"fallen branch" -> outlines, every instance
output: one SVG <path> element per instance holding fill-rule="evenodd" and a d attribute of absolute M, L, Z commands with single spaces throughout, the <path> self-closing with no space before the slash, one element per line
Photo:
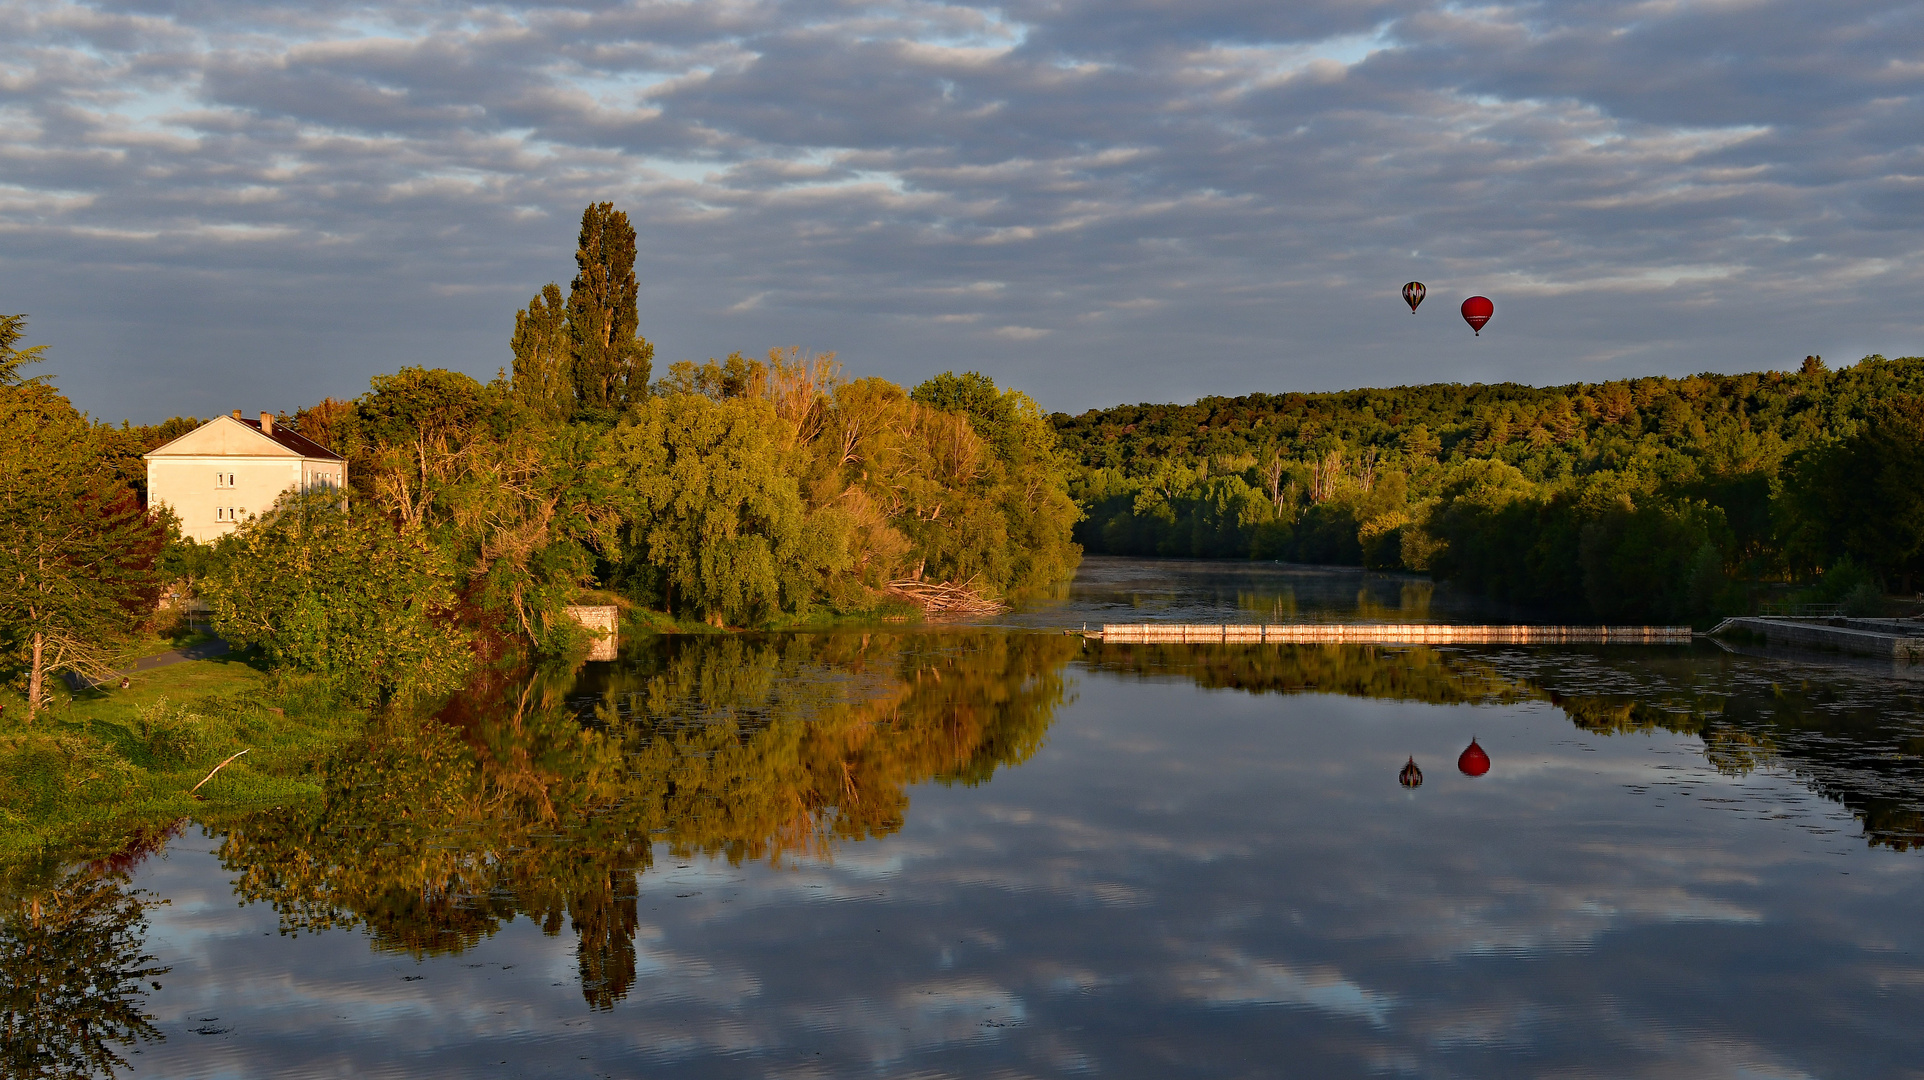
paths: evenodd
<path fill-rule="evenodd" d="M 205 777 L 190 790 L 189 795 L 198 798 L 197 791 L 225 766 L 246 753 L 248 749 L 244 748 L 219 764 Z"/>
<path fill-rule="evenodd" d="M 967 617 L 999 614 L 1007 609 L 1000 601 L 983 595 L 974 588 L 972 578 L 969 582 L 957 583 L 928 582 L 911 579 L 891 582 L 887 587 L 888 592 L 916 604 L 930 617 Z"/>

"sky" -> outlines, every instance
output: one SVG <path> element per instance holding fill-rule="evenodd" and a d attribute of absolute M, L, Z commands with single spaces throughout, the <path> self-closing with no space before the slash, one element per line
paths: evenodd
<path fill-rule="evenodd" d="M 847 372 L 914 383 L 943 370 L 977 369 L 1063 412 L 1132 402 L 1437 381 L 1563 383 L 1640 375 L 1791 368 L 1812 352 L 1832 363 L 1924 353 L 1924 5 L 1887 0 L 1596 0 L 1490 4 L 1379 0 L 1021 0 L 1003 4 L 728 0 L 499 4 L 0 1 L 0 312 L 29 314 L 28 343 L 49 345 L 45 372 L 83 409 L 108 421 L 296 407 L 365 391 L 370 376 L 420 364 L 491 377 L 507 363 L 514 312 L 550 280 L 568 285 L 581 208 L 607 199 L 638 229 L 642 331 L 666 363 L 790 345 L 837 353 Z M 1456 314 L 1469 294 L 1490 296 L 1497 315 L 1477 338 Z M 1413 316 L 1398 293 L 1413 278 L 1431 293 Z"/>

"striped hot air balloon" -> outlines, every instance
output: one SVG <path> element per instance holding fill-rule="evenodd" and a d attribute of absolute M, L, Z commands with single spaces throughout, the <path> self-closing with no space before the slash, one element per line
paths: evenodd
<path fill-rule="evenodd" d="M 1412 281 L 1405 284 L 1402 288 L 1402 296 L 1408 304 L 1413 314 L 1426 296 L 1426 288 L 1421 281 Z"/>

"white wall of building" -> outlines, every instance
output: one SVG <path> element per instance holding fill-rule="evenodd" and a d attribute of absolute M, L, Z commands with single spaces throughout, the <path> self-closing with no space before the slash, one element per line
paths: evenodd
<path fill-rule="evenodd" d="M 282 494 L 292 490 L 345 489 L 345 462 L 304 456 L 286 448 L 244 422 L 221 416 L 147 456 L 149 504 L 168 506 L 179 519 L 182 534 L 205 544 L 233 532 L 244 521 L 268 511 Z"/>

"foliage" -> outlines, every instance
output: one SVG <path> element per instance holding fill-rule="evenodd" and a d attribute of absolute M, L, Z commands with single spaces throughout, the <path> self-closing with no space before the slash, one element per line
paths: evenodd
<path fill-rule="evenodd" d="M 163 765 L 179 765 L 203 760 L 221 740 L 215 721 L 185 704 L 170 705 L 164 696 L 136 711 L 133 732 L 151 761 Z"/>
<path fill-rule="evenodd" d="M 88 422 L 48 385 L 0 386 L 0 643 L 23 668 L 30 713 L 42 708 L 50 691 L 47 678 L 63 669 L 96 678 L 107 675 L 109 645 L 132 631 L 152 612 L 160 581 L 154 564 L 166 538 L 165 525 L 143 512 L 136 495 L 112 475 Z"/>
<path fill-rule="evenodd" d="M 1088 514 L 1076 536 L 1090 550 L 1116 553 L 1271 558 L 1423 571 L 1504 597 L 1598 618 L 1704 619 L 1744 607 L 1746 585 L 1813 575 L 1845 554 L 1870 567 L 1884 586 L 1908 592 L 1924 555 L 1924 408 L 1924 359 L 1870 359 L 1834 372 L 1813 358 L 1799 372 L 1654 378 L 1547 388 L 1448 384 L 1336 393 L 1207 398 L 1189 406 L 1126 406 L 1051 419 L 1079 467 L 1071 489 Z"/>
<path fill-rule="evenodd" d="M 576 255 L 578 272 L 571 286 L 566 308 L 566 326 L 572 350 L 568 367 L 580 407 L 594 416 L 611 416 L 646 397 L 654 347 L 638 335 L 636 236 L 624 212 L 614 210 L 612 203 L 597 203 L 584 210 Z"/>
<path fill-rule="evenodd" d="M 658 572 L 670 612 L 683 605 L 716 622 L 760 623 L 779 613 L 806 609 L 822 576 L 843 568 L 847 547 L 821 517 L 807 516 L 795 477 L 783 467 L 784 448 L 794 434 L 766 400 L 717 401 L 692 393 L 652 399 L 613 433 L 612 457 L 625 476 L 634 501 L 626 526 L 636 558 Z"/>
<path fill-rule="evenodd" d="M 127 873 L 114 868 L 88 865 L 73 870 L 54 886 L 7 899 L 0 908 L 0 1064 L 9 1078 L 92 1077 L 128 1066 L 115 1048 L 162 1037 L 142 1008 L 144 995 L 155 976 L 167 973 L 145 949 L 145 896 L 127 886 Z"/>
<path fill-rule="evenodd" d="M 517 313 L 510 345 L 513 353 L 512 384 L 516 396 L 532 414 L 548 422 L 562 422 L 572 415 L 575 403 L 573 368 L 573 343 L 566 320 L 567 313 L 559 288 L 551 282 L 531 300 L 527 308 Z"/>
<path fill-rule="evenodd" d="M 433 693 L 453 686 L 467 663 L 465 640 L 447 618 L 454 607 L 453 577 L 444 555 L 420 529 L 399 530 L 377 513 L 341 510 L 327 495 L 289 495 L 265 516 L 246 523 L 223 544 L 223 564 L 204 586 L 216 632 L 238 647 L 259 647 L 270 661 L 322 676 L 353 697 L 368 700 Z"/>
<path fill-rule="evenodd" d="M 19 348 L 19 343 L 25 332 L 26 314 L 0 316 L 0 386 L 18 386 L 22 381 L 19 368 L 40 362 L 46 345 Z"/>
<path fill-rule="evenodd" d="M 318 794 L 313 771 L 334 744 L 357 735 L 365 722 L 365 709 L 345 703 L 316 677 L 289 671 L 267 675 L 234 655 L 138 672 L 127 690 L 115 684 L 78 693 L 44 721 L 29 727 L 0 723 L 0 868 L 28 854 L 112 849 L 131 826 L 241 808 L 282 805 Z M 250 752 L 223 770 L 192 799 L 187 794 L 217 764 L 242 748 Z M 17 718 L 16 697 L 0 716 Z"/>
<path fill-rule="evenodd" d="M 1910 582 L 1924 570 L 1924 396 L 1904 394 L 1873 402 L 1861 424 L 1837 440 L 1816 444 L 1794 458 L 1783 479 L 1781 500 L 1790 558 L 1806 567 L 1820 566 L 1839 556 L 1851 558 L 1884 581 L 1902 581 L 1901 591 L 1910 592 Z"/>

